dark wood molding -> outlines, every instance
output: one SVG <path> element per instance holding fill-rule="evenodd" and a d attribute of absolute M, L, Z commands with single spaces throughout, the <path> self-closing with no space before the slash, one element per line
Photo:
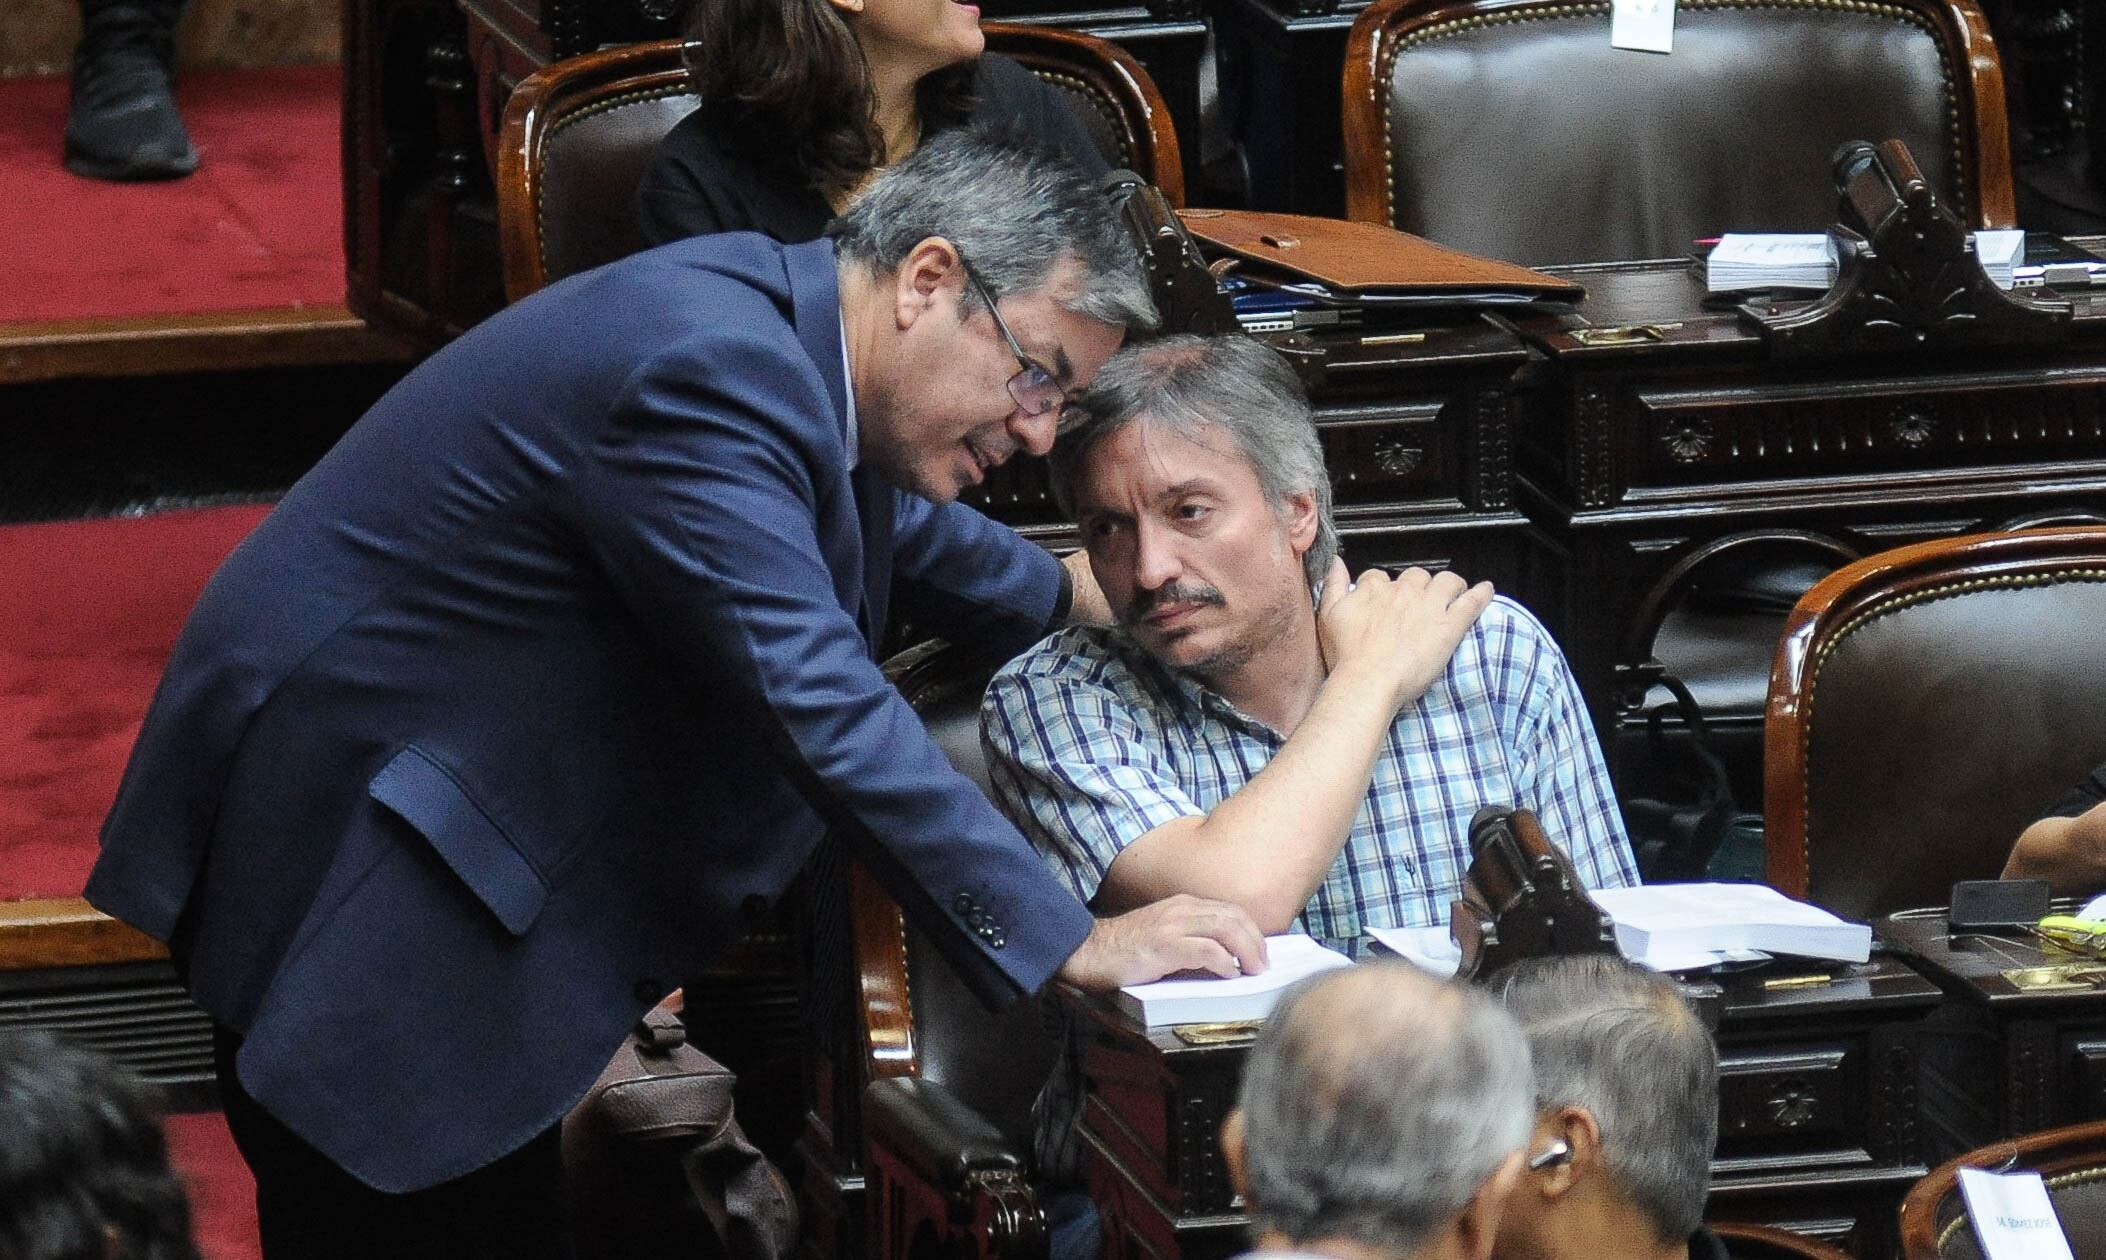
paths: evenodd
<path fill-rule="evenodd" d="M 409 346 L 372 326 L 341 305 L 201 314 L 0 324 L 0 385 L 79 377 L 111 377 L 339 363 L 403 362 L 416 357 Z"/>
<path fill-rule="evenodd" d="M 165 946 L 128 925 L 98 911 L 78 897 L 0 901 L 0 971 L 11 971 L 157 961 L 168 958 Z"/>
<path fill-rule="evenodd" d="M 1831 645 L 1881 609 L 1912 601 L 1961 581 L 1972 583 L 2045 579 L 2080 565 L 2106 567 L 2106 527 L 2061 527 L 1940 539 L 1877 553 L 1843 567 L 1810 589 L 1790 614 L 1773 663 L 1764 738 L 1767 880 L 1774 887 L 1799 898 L 1808 896 L 1806 760 L 1813 696 L 1820 668 Z"/>

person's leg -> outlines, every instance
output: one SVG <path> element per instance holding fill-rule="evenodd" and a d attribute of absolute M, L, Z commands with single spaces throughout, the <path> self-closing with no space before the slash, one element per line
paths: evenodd
<path fill-rule="evenodd" d="M 236 1144 L 255 1175 L 260 1232 L 265 1260 L 568 1260 L 572 1253 L 564 1212 L 559 1127 L 483 1169 L 427 1190 L 401 1195 L 388 1195 L 364 1185 L 269 1115 L 241 1086 L 232 1068 L 240 1040 L 222 1028 L 215 1036 L 215 1056 L 222 1104 Z"/>
<path fill-rule="evenodd" d="M 172 96 L 175 30 L 184 0 L 80 0 L 83 33 L 74 55 L 71 106 L 65 138 L 65 166 L 79 175 L 108 180 L 164 179 L 187 175 L 196 168 L 198 159 Z"/>

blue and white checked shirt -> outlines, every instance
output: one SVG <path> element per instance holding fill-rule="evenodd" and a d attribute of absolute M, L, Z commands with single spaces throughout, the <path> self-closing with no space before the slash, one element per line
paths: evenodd
<path fill-rule="evenodd" d="M 1462 641 L 1442 677 L 1392 724 L 1366 799 L 1343 850 L 1297 923 L 1301 931 L 1357 953 L 1366 928 L 1444 924 L 1467 867 L 1467 823 L 1486 804 L 1526 806 L 1571 857 L 1589 889 L 1637 884 L 1636 866 L 1593 731 L 1568 668 L 1549 633 L 1520 604 L 1494 599 Z M 1283 745 L 1282 737 L 1189 677 L 1169 670 L 1112 630 L 1071 628 L 1046 639 L 996 674 L 982 707 L 982 733 L 1002 807 L 1086 901 L 1093 896 L 1115 856 L 1135 838 L 1176 818 L 1209 814 L 1259 772 Z"/>

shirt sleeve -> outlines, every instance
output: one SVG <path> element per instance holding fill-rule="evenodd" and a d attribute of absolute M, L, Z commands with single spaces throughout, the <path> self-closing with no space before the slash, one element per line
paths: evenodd
<path fill-rule="evenodd" d="M 832 413 L 821 378 L 786 326 L 728 317 L 724 329 L 640 365 L 607 420 L 576 493 L 579 531 L 615 589 L 711 707 L 709 720 L 738 724 L 772 746 L 815 810 L 844 838 L 985 1002 L 996 1003 L 1039 988 L 1091 931 L 1091 916 L 1044 869 L 1041 860 L 977 787 L 953 769 L 912 709 L 882 675 L 837 588 L 840 579 L 820 542 L 820 512 L 853 511 L 843 469 L 814 435 L 825 428 L 808 417 Z"/>
<path fill-rule="evenodd" d="M 1586 888 L 1628 887 L 1640 883 L 1635 860 L 1595 733 L 1570 668 L 1549 632 L 1522 606 L 1501 596 L 1488 611 L 1485 646 L 1503 731 L 1508 730 L 1517 790 L 1523 803 L 1536 814 L 1549 838 L 1567 850 Z"/>
<path fill-rule="evenodd" d="M 1132 709 L 1109 687 L 1079 671 L 1039 667 L 1064 641 L 1059 637 L 996 675 L 982 706 L 982 735 L 999 804 L 1082 900 L 1092 900 L 1113 860 L 1136 838 L 1173 820 L 1207 813 L 1178 786 L 1174 774 Z"/>
<path fill-rule="evenodd" d="M 2078 817 L 2106 800 L 2106 765 L 2101 765 L 2074 786 L 2050 808 L 2040 815 L 2040 819 Z"/>

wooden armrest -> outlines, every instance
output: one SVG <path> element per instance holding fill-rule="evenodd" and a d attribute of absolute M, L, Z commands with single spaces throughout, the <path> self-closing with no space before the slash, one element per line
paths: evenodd
<path fill-rule="evenodd" d="M 79 897 L 0 901 L 0 971 L 160 961 L 169 957 L 165 946 L 138 930 L 99 911 Z"/>

